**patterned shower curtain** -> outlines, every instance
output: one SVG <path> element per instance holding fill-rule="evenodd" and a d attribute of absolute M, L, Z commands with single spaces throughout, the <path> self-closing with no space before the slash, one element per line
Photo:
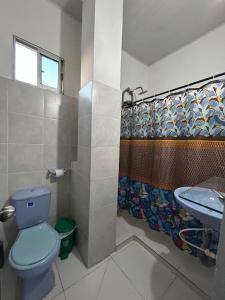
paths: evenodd
<path fill-rule="evenodd" d="M 162 231 L 171 236 L 177 246 L 193 255 L 197 255 L 196 251 L 180 240 L 178 234 L 181 229 L 189 227 L 202 227 L 199 221 L 188 214 L 176 201 L 173 193 L 174 189 L 183 186 L 193 186 L 214 176 L 225 177 L 225 126 L 218 122 L 218 118 L 223 119 L 225 115 L 225 80 L 218 80 L 209 83 L 198 89 L 190 89 L 176 94 L 172 94 L 163 99 L 157 99 L 150 103 L 143 103 L 130 107 L 122 107 L 122 114 L 120 154 L 120 168 L 119 181 L 118 204 L 120 208 L 127 209 L 134 217 L 146 219 L 151 228 L 158 231 Z M 202 236 L 198 233 L 187 234 L 186 238 L 200 246 L 202 242 Z M 212 251 L 216 251 L 217 241 L 212 241 L 210 247 Z"/>

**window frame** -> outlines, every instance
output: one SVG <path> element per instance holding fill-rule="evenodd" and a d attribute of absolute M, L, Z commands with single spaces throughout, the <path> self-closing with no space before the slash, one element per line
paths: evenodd
<path fill-rule="evenodd" d="M 64 94 L 64 85 L 63 81 L 64 77 L 63 75 L 64 65 L 64 60 L 60 57 L 46 50 L 27 41 L 15 35 L 13 37 L 13 50 L 14 54 L 13 61 L 13 79 L 16 81 L 25 83 L 33 86 L 37 86 L 39 88 L 50 90 L 54 92 L 60 93 Z M 33 49 L 37 51 L 37 85 L 33 85 L 29 83 L 21 81 L 16 79 L 16 43 L 19 43 L 29 48 Z M 41 56 L 44 56 L 48 58 L 57 62 L 58 64 L 58 88 L 55 88 L 42 84 L 42 63 Z"/>

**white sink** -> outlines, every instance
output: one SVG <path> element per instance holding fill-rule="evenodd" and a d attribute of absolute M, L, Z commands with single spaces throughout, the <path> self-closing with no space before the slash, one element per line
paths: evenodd
<path fill-rule="evenodd" d="M 188 211 L 191 215 L 197 219 L 206 227 L 214 229 L 214 230 L 219 232 L 220 230 L 220 226 L 223 216 L 223 214 L 210 209 L 192 202 L 184 199 L 179 196 L 183 193 L 192 187 L 182 187 L 177 189 L 174 192 L 175 197 L 179 204 Z"/>

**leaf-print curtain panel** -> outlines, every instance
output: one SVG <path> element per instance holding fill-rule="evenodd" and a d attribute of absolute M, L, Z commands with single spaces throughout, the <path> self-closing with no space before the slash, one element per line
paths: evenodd
<path fill-rule="evenodd" d="M 174 198 L 173 191 L 176 187 L 195 185 L 213 176 L 225 177 L 225 126 L 217 118 L 223 119 L 225 115 L 225 80 L 210 82 L 198 89 L 190 89 L 176 94 L 172 94 L 163 99 L 157 99 L 150 103 L 144 103 L 131 107 L 122 108 L 120 156 L 120 170 L 118 203 L 121 208 L 127 208 L 134 217 L 146 218 L 151 228 L 170 234 L 178 247 L 195 255 L 195 251 L 182 243 L 178 237 L 178 233 L 181 228 L 201 226 L 199 222 L 187 214 L 178 204 Z M 202 241 L 201 236 L 193 234 L 189 239 L 200 245 Z"/>

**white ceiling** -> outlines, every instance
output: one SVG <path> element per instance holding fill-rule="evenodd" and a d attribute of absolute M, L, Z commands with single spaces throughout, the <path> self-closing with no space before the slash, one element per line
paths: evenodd
<path fill-rule="evenodd" d="M 123 37 L 123 49 L 133 56 L 147 65 L 151 64 L 182 47 L 225 22 L 225 0 L 124 0 L 124 14 Z M 78 20 L 81 21 L 82 9 L 82 0 L 49 0 L 64 8 L 69 13 Z"/>

